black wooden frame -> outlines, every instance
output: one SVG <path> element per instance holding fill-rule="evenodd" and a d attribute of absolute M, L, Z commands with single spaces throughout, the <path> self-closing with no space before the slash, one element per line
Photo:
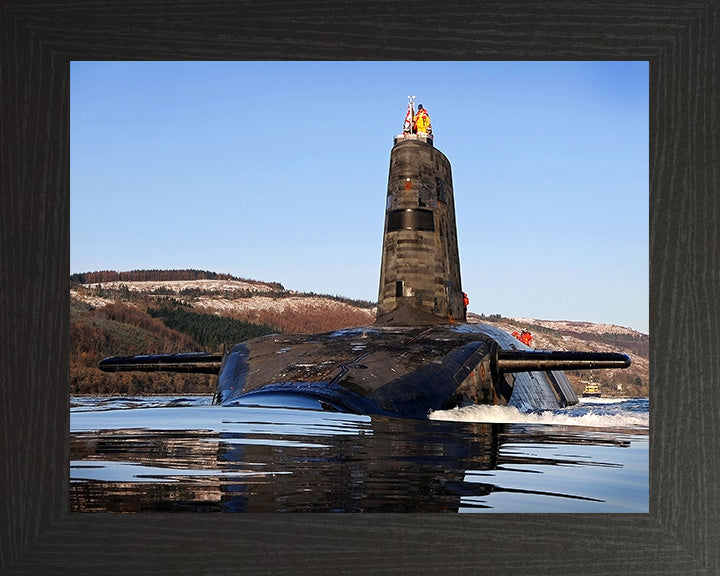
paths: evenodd
<path fill-rule="evenodd" d="M 719 92 L 720 88 L 720 0 L 498 1 L 398 2 L 339 0 L 335 2 L 154 0 L 54 0 L 5 0 L 0 7 L 0 406 L 0 573 L 6 574 L 379 574 L 421 574 L 606 575 L 610 574 L 697 575 L 720 574 L 720 442 L 719 437 L 720 378 L 718 225 L 720 181 Z M 648 60 L 651 79 L 650 315 L 651 319 L 651 497 L 649 514 L 565 515 L 262 515 L 68 514 L 69 184 L 69 62 L 73 60 L 278 59 Z"/>

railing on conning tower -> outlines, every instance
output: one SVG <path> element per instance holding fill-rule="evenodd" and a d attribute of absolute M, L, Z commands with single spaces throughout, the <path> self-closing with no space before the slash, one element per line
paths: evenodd
<path fill-rule="evenodd" d="M 429 115 L 423 105 L 419 103 L 417 114 L 415 111 L 415 103 L 416 95 L 408 96 L 408 105 L 406 115 L 404 121 L 402 134 L 396 136 L 394 140 L 395 144 L 404 140 L 417 140 L 425 142 L 431 145 L 433 144 L 433 139 L 432 128 Z"/>

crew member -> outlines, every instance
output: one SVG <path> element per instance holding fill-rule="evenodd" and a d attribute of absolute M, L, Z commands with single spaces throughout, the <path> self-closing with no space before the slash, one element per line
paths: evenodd
<path fill-rule="evenodd" d="M 422 134 L 431 134 L 432 130 L 429 115 L 423 105 L 419 103 L 418 107 L 418 111 L 414 118 L 414 132 Z"/>
<path fill-rule="evenodd" d="M 530 346 L 532 339 L 532 334 L 527 330 L 523 330 L 519 334 L 516 330 L 512 332 L 512 336 L 516 338 L 521 341 L 524 345 Z"/>
<path fill-rule="evenodd" d="M 532 336 L 530 332 L 526 330 L 523 330 L 520 335 L 520 341 L 524 343 L 525 345 L 530 346 L 530 344 L 532 340 Z"/>

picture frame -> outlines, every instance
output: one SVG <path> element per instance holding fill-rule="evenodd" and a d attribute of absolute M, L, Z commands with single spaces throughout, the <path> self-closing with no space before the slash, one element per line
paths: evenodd
<path fill-rule="evenodd" d="M 0 11 L 2 144 L 0 154 L 2 189 L 6 191 L 0 223 L 2 279 L 0 336 L 3 348 L 1 417 L 0 571 L 4 574 L 307 574 L 404 573 L 576 574 L 581 564 L 583 574 L 708 574 L 720 571 L 720 500 L 714 496 L 718 481 L 717 401 L 717 285 L 712 283 L 718 262 L 706 252 L 717 241 L 716 202 L 720 171 L 711 162 L 718 157 L 718 93 L 709 88 L 720 84 L 712 50 L 720 31 L 720 2 L 650 3 L 460 3 L 440 9 L 431 4 L 359 3 L 187 3 L 168 5 L 140 2 L 81 4 L 61 0 L 48 4 L 8 0 Z M 650 513 L 589 515 L 539 514 L 459 515 L 300 515 L 72 514 L 68 512 L 69 346 L 69 61 L 88 59 L 282 59 L 306 59 L 630 59 L 650 62 L 650 265 L 651 369 Z"/>

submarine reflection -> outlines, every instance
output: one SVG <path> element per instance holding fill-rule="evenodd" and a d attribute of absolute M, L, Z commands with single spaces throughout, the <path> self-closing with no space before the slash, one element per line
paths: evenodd
<path fill-rule="evenodd" d="M 70 511 L 150 512 L 185 511 L 270 512 L 274 511 L 361 512 L 506 511 L 497 496 L 502 494 L 517 501 L 519 495 L 528 511 L 545 506 L 551 511 L 574 511 L 577 504 L 603 503 L 585 485 L 558 481 L 557 473 L 573 468 L 593 468 L 588 473 L 596 477 L 598 468 L 618 468 L 621 464 L 589 458 L 578 447 L 628 447 L 631 441 L 619 434 L 570 431 L 537 426 L 401 419 L 282 408 L 236 407 L 226 409 L 213 407 L 218 416 L 201 428 L 191 430 L 130 428 L 75 431 L 71 436 Z"/>

